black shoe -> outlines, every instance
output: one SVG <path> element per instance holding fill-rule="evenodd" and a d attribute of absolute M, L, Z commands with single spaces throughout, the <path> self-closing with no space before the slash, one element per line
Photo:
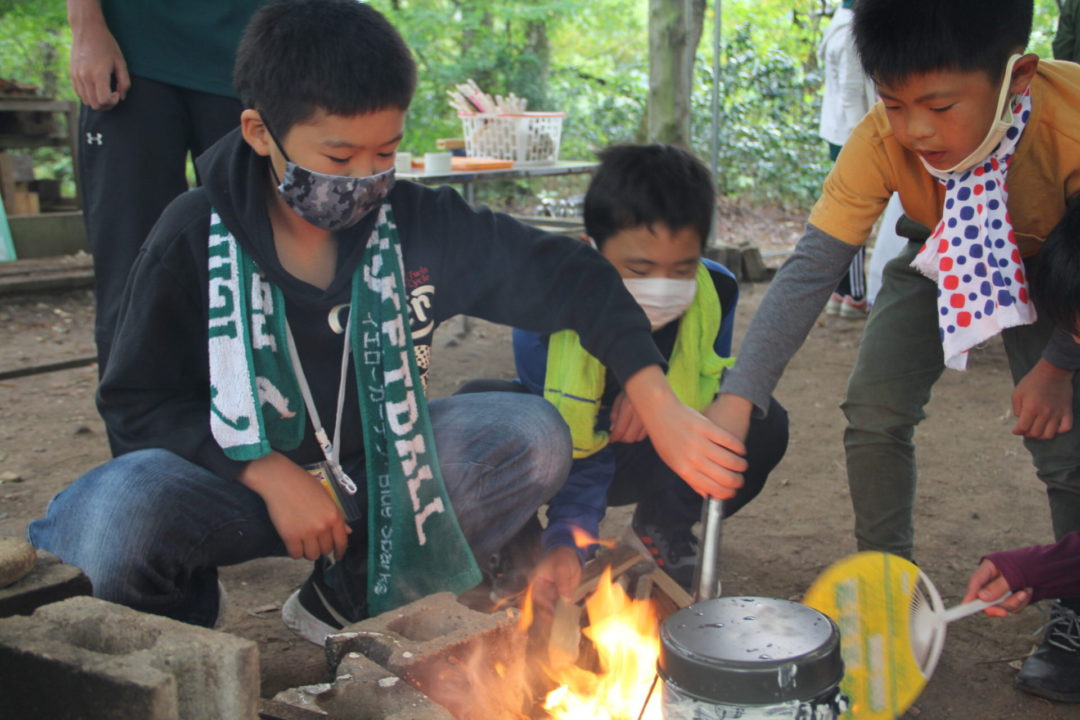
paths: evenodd
<path fill-rule="evenodd" d="M 326 636 L 367 617 L 366 589 L 366 575 L 362 567 L 367 561 L 360 563 L 361 567 L 350 572 L 344 566 L 342 562 L 332 564 L 324 557 L 318 560 L 312 573 L 300 588 L 289 597 L 282 609 L 282 618 L 285 625 L 305 639 L 319 646 L 325 645 Z"/>
<path fill-rule="evenodd" d="M 1055 602 L 1051 609 L 1051 619 L 1047 624 L 1042 642 L 1023 664 L 1015 682 L 1017 688 L 1031 694 L 1059 702 L 1074 703 L 1080 702 L 1080 616 L 1075 610 Z"/>
<path fill-rule="evenodd" d="M 636 509 L 632 521 L 632 528 L 636 536 L 654 562 L 688 592 L 692 593 L 694 574 L 698 558 L 698 541 L 691 531 L 690 526 L 662 524 L 643 519 Z"/>
<path fill-rule="evenodd" d="M 541 536 L 543 529 L 535 514 L 500 550 L 490 556 L 485 567 L 481 568 L 483 575 L 491 587 L 491 600 L 496 601 L 522 593 L 527 587 L 530 575 L 542 556 Z"/>

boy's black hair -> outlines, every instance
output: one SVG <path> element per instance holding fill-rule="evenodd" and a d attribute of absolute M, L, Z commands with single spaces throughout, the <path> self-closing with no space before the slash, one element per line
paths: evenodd
<path fill-rule="evenodd" d="M 715 210 L 715 193 L 710 172 L 693 154 L 674 146 L 660 144 L 642 145 L 627 144 L 610 147 L 598 153 L 600 163 L 587 190 L 584 203 L 585 232 L 600 246 L 611 236 L 625 229 L 662 223 L 674 231 L 692 226 L 698 233 L 703 247 L 709 235 Z"/>
<path fill-rule="evenodd" d="M 355 0 L 283 0 L 263 6 L 251 19 L 239 44 L 234 72 L 234 84 L 244 107 L 257 109 L 276 136 L 282 140 L 296 123 L 305 121 L 320 109 L 332 115 L 351 116 L 391 108 L 407 110 L 416 85 L 416 66 L 409 49 L 396 29 L 375 8 Z"/>
<path fill-rule="evenodd" d="M 1034 0 L 860 0 L 854 6 L 853 34 L 862 65 L 867 75 L 879 84 L 903 83 L 909 76 L 937 71 L 985 71 L 994 82 L 1001 77 L 1010 54 L 1027 46 L 1032 26 Z"/>
<path fill-rule="evenodd" d="M 1080 193 L 1069 198 L 1065 214 L 1048 236 L 1037 256 L 1035 269 L 1030 280 L 1031 294 L 1039 314 L 1055 326 L 1073 334 L 1077 334 L 1077 320 L 1080 315 Z"/>

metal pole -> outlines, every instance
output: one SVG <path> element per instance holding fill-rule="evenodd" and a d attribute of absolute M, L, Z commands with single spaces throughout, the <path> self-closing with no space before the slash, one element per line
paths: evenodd
<path fill-rule="evenodd" d="M 705 502 L 702 517 L 702 536 L 701 549 L 697 571 L 697 582 L 694 588 L 694 603 L 721 596 L 721 580 L 719 576 L 719 552 L 723 511 L 723 500 L 708 497 Z"/>

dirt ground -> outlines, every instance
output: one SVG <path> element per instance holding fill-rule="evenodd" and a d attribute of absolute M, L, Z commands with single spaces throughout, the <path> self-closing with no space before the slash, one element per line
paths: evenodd
<path fill-rule="evenodd" d="M 1002 345 L 997 340 L 972 354 L 967 373 L 948 371 L 938 386 L 917 437 L 920 471 L 917 522 L 917 559 L 951 605 L 960 600 L 966 578 L 983 552 L 1052 540 L 1045 495 L 1019 439 L 1011 435 L 1010 378 Z M 724 592 L 797 599 L 826 565 L 854 551 L 851 512 L 843 465 L 841 399 L 863 324 L 823 316 L 775 392 L 791 414 L 791 446 L 760 497 L 725 525 L 722 548 Z M 43 514 L 49 498 L 83 472 L 108 458 L 104 429 L 94 407 L 95 366 L 0 381 L 0 535 L 23 535 L 30 520 Z M 952 624 L 940 666 L 908 717 L 970 719 L 1029 718 L 1035 720 L 1080 718 L 1080 706 L 1057 705 L 1016 692 L 1011 684 L 1019 660 L 1033 647 L 1033 634 L 1046 618 L 1036 608 L 1002 621 L 979 616 Z M 294 637 L 282 626 L 278 610 L 309 572 L 306 560 L 270 559 L 223 569 L 222 578 L 230 594 L 224 630 L 259 642 L 262 660 L 264 696 L 284 688 L 328 680 L 321 650 Z M 0 371 L 93 354 L 91 295 L 85 291 L 0 299 Z M 436 339 L 432 373 L 432 396 L 447 395 L 469 378 L 513 375 L 507 329 L 471 319 L 467 334 L 460 319 L 441 327 Z M 779 256 L 800 229 L 795 219 L 737 211 L 723 216 L 720 231 L 764 246 L 767 257 Z M 738 310 L 737 339 L 765 293 L 766 284 L 745 284 Z M 619 534 L 629 516 L 625 510 L 608 517 L 605 534 Z"/>

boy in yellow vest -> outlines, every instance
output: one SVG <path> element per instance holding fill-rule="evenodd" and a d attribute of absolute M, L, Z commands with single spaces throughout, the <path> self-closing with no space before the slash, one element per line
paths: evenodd
<path fill-rule="evenodd" d="M 614 267 L 651 322 L 654 341 L 668 363 L 667 378 L 679 398 L 710 417 L 722 370 L 731 364 L 732 331 L 739 288 L 727 268 L 702 257 L 716 207 L 712 176 L 699 160 L 682 149 L 665 145 L 625 145 L 606 149 L 586 194 L 584 216 L 588 238 Z M 689 590 L 697 560 L 697 539 L 690 529 L 700 517 L 702 498 L 658 456 L 638 416 L 613 373 L 583 349 L 575 331 L 544 334 L 514 330 L 514 344 L 518 381 L 475 381 L 462 390 L 513 390 L 543 395 L 556 406 L 571 430 L 574 460 L 566 483 L 550 502 L 542 535 L 543 557 L 535 571 L 537 601 L 548 606 L 557 592 L 568 597 L 579 580 L 581 564 L 594 548 L 574 541 L 575 528 L 595 539 L 607 506 L 637 503 L 632 523 L 636 535 L 661 568 Z M 771 400 L 769 416 L 755 422 L 746 442 L 748 468 L 741 488 L 724 505 L 728 517 L 759 494 L 768 474 L 783 457 L 787 444 L 787 414 L 779 404 Z"/>

